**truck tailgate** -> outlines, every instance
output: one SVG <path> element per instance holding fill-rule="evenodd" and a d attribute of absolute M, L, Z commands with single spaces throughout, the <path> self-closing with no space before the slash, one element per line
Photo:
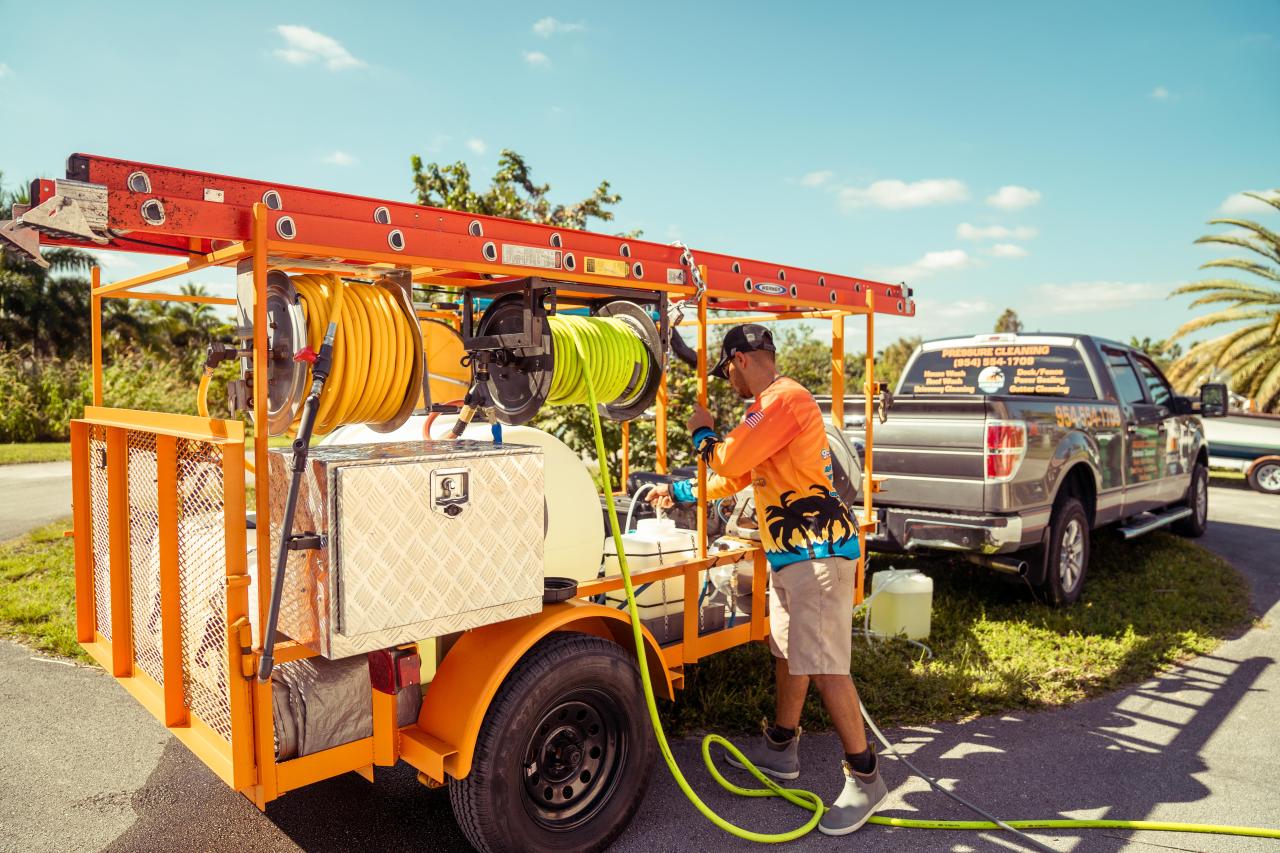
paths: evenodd
<path fill-rule="evenodd" d="M 873 474 L 885 478 L 879 502 L 891 506 L 977 511 L 984 510 L 984 424 L 987 413 L 986 398 L 976 397 L 958 398 L 899 398 L 894 401 L 885 423 L 874 423 Z M 865 432 L 863 421 L 864 403 L 861 397 L 848 396 L 845 405 L 846 433 L 864 454 Z M 819 396 L 818 401 L 824 413 L 830 415 L 830 398 Z"/>

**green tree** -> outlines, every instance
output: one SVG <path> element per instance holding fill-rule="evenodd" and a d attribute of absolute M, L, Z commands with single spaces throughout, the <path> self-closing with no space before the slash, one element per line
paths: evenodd
<path fill-rule="evenodd" d="M 87 272 L 94 262 L 93 256 L 80 250 L 62 247 L 45 249 L 42 253 L 50 265 L 47 269 L 13 252 L 0 251 L 0 345 L 15 348 L 27 348 L 34 357 L 68 357 L 84 350 L 89 333 Z M 11 219 L 13 205 L 29 203 L 25 190 L 6 191 L 3 186 L 3 173 L 0 173 L 0 219 Z"/>
<path fill-rule="evenodd" d="M 551 185 L 534 183 L 530 168 L 520 154 L 505 148 L 500 154 L 498 168 L 487 191 L 479 192 L 472 188 L 470 168 L 462 161 L 443 166 L 433 162 L 425 165 L 419 155 L 412 155 L 413 184 L 419 204 L 467 212 L 535 222 L 573 229 L 584 229 L 591 220 L 612 221 L 615 213 L 610 209 L 621 201 L 621 196 L 611 191 L 609 180 L 602 180 L 590 197 L 570 205 L 553 204 L 548 197 Z"/>
<path fill-rule="evenodd" d="M 1140 338 L 1132 336 L 1129 343 L 1130 346 L 1147 354 L 1162 372 L 1168 373 L 1171 365 L 1182 356 L 1182 348 L 1181 344 L 1168 340 L 1154 340 L 1149 337 Z"/>
<path fill-rule="evenodd" d="M 994 333 L 1022 333 L 1024 326 L 1016 312 L 1011 308 L 1007 308 L 1000 316 L 997 320 L 994 329 Z"/>
<path fill-rule="evenodd" d="M 1214 278 L 1178 287 L 1171 295 L 1200 294 L 1188 307 L 1195 308 L 1205 305 L 1227 305 L 1183 324 L 1171 337 L 1173 341 L 1202 329 L 1229 324 L 1231 331 L 1193 346 L 1170 367 L 1169 378 L 1184 392 L 1203 381 L 1227 374 L 1232 391 L 1255 399 L 1263 412 L 1280 410 L 1280 287 L 1280 235 L 1254 221 L 1231 218 L 1210 219 L 1210 225 L 1228 225 L 1243 233 L 1210 234 L 1199 238 L 1196 243 L 1219 244 L 1247 250 L 1254 256 L 1216 259 L 1202 265 L 1202 269 L 1231 269 L 1246 274 L 1262 281 Z M 1245 194 L 1280 211 L 1280 189 L 1266 194 Z"/>
<path fill-rule="evenodd" d="M 876 353 L 875 375 L 878 382 L 886 383 L 890 389 L 895 389 L 909 358 L 922 341 L 920 336 L 901 337 Z"/>

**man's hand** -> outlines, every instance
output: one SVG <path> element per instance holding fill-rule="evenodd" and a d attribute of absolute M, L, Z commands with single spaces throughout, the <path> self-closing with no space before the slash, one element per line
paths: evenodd
<path fill-rule="evenodd" d="M 675 502 L 671 492 L 671 486 L 668 484 L 657 484 L 648 493 L 646 499 L 655 509 L 665 510 L 671 508 Z"/>
<path fill-rule="evenodd" d="M 691 437 L 698 429 L 705 427 L 714 429 L 714 420 L 709 411 L 699 403 L 693 403 L 693 413 L 686 423 L 688 431 Z"/>

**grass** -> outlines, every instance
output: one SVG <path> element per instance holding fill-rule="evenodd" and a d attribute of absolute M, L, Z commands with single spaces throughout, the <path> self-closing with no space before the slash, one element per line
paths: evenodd
<path fill-rule="evenodd" d="M 68 442 L 37 442 L 35 443 L 0 443 L 0 465 L 61 461 L 70 460 L 70 447 Z M 292 440 L 285 435 L 268 438 L 269 447 L 288 447 Z M 246 438 L 246 454 L 251 458 L 252 454 L 252 436 Z"/>
<path fill-rule="evenodd" d="M 1073 608 L 1055 609 L 1036 602 L 1027 586 L 1013 583 L 961 561 L 875 554 L 872 567 L 916 567 L 934 579 L 932 659 L 900 640 L 868 646 L 863 638 L 855 635 L 852 673 L 862 698 L 882 725 L 925 724 L 1017 710 L 1062 706 L 1142 680 L 1184 659 L 1212 651 L 1221 641 L 1249 624 L 1248 593 L 1243 579 L 1225 561 L 1183 539 L 1159 532 L 1127 545 L 1111 532 L 1096 533 L 1089 575 L 1082 600 Z M 674 731 L 752 732 L 773 709 L 773 663 L 766 645 L 756 643 L 730 650 L 686 669 L 686 687 L 677 703 L 665 705 L 664 716 Z M 801 723 L 811 731 L 828 729 L 831 724 L 812 690 Z"/>
<path fill-rule="evenodd" d="M 38 442 L 36 443 L 0 443 L 0 465 L 61 461 L 70 459 L 70 445 L 65 442 Z"/>
<path fill-rule="evenodd" d="M 916 567 L 934 578 L 933 632 L 927 641 L 936 656 L 931 660 L 900 640 L 868 645 L 855 637 L 852 672 L 863 699 L 883 725 L 924 724 L 1016 710 L 1065 705 L 1139 681 L 1186 658 L 1211 651 L 1224 639 L 1250 624 L 1245 581 L 1223 560 L 1187 541 L 1161 532 L 1127 544 L 1111 532 L 1095 535 L 1090 573 L 1082 601 L 1073 608 L 1055 609 L 1036 602 L 1028 588 L 959 561 L 876 555 L 871 568 Z M 86 660 L 75 643 L 71 539 L 62 536 L 70 521 L 60 521 L 0 546 L 0 631 L 40 650 Z M 686 687 L 676 704 L 663 703 L 663 715 L 673 734 L 712 730 L 728 733 L 751 732 L 773 709 L 772 660 L 766 645 L 754 643 L 716 655 L 686 669 Z M 830 727 L 814 691 L 801 721 L 812 732 Z"/>
<path fill-rule="evenodd" d="M 85 661 L 91 660 L 80 649 L 76 641 L 75 624 L 73 558 L 73 540 L 62 535 L 72 525 L 69 518 L 46 526 L 17 539 L 0 544 L 0 634 L 16 638 L 39 650 Z"/>

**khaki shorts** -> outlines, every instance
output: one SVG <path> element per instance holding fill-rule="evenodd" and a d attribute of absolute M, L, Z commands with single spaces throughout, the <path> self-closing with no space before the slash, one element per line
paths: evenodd
<path fill-rule="evenodd" d="M 857 561 L 845 558 L 833 557 L 792 563 L 772 572 L 769 603 L 770 643 L 773 655 L 787 660 L 790 675 L 849 674 L 851 665 L 851 641 L 854 586 L 856 581 Z"/>

